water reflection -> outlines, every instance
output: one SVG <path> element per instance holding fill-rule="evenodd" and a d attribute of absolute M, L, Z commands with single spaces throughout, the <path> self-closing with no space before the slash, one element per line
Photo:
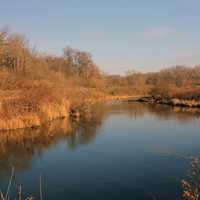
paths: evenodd
<path fill-rule="evenodd" d="M 31 162 L 34 156 L 39 156 L 51 146 L 57 143 L 61 139 L 67 137 L 72 130 L 71 124 L 66 120 L 58 120 L 51 123 L 43 126 L 39 128 L 31 129 L 23 129 L 12 131 L 1 132 L 0 135 L 0 175 L 4 175 L 10 172 L 11 166 L 15 166 L 16 170 L 25 170 L 30 168 L 32 163 Z"/>
<path fill-rule="evenodd" d="M 93 142 L 98 131 L 101 126 L 103 121 L 107 119 L 111 115 L 116 115 L 122 114 L 132 119 L 136 119 L 141 118 L 149 114 L 159 119 L 166 120 L 170 120 L 172 119 L 182 123 L 186 123 L 199 118 L 200 114 L 198 109 L 174 108 L 166 106 L 158 105 L 153 105 L 137 103 L 116 103 L 101 105 L 94 105 L 91 109 L 91 113 L 90 117 L 84 119 L 79 123 L 74 123 L 69 121 L 65 119 L 57 120 L 53 122 L 36 129 L 27 129 L 12 131 L 0 132 L 0 177 L 5 176 L 10 172 L 10 167 L 14 165 L 17 171 L 23 171 L 31 168 L 33 157 L 38 157 L 54 145 L 55 145 L 60 141 L 66 141 L 68 147 L 73 150 L 79 146 Z"/>
<path fill-rule="evenodd" d="M 11 167 L 14 166 L 17 171 L 23 171 L 31 168 L 33 158 L 39 156 L 50 148 L 55 145 L 60 141 L 66 141 L 68 147 L 72 149 L 76 148 L 80 145 L 85 144 L 92 142 L 98 129 L 101 125 L 103 119 L 105 115 L 105 109 L 99 109 L 99 105 L 92 114 L 90 118 L 84 119 L 79 123 L 72 122 L 68 119 L 62 119 L 56 120 L 39 128 L 19 129 L 20 130 L 4 131 L 0 132 L 0 177 L 7 176 L 10 172 Z"/>
<path fill-rule="evenodd" d="M 133 102 L 135 103 L 122 103 L 118 103 L 112 104 L 107 107 L 108 113 L 111 111 L 119 113 L 122 113 L 127 115 L 127 117 L 134 118 L 136 119 L 144 117 L 144 115 L 150 114 L 159 119 L 168 120 L 175 120 L 179 122 L 184 123 L 192 121 L 200 118 L 200 109 L 198 108 L 177 107 L 172 107 L 165 105 L 151 104 L 139 103 Z"/>

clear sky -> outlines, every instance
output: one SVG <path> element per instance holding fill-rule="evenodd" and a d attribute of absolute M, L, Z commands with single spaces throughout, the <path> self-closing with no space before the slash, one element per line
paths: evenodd
<path fill-rule="evenodd" d="M 102 70 L 111 73 L 120 73 L 132 69 L 136 69 L 142 71 L 154 71 L 161 68 L 177 64 L 193 65 L 200 64 L 200 0 L 0 0 L 0 27 L 8 26 L 12 31 L 25 34 L 32 44 L 36 45 L 38 50 L 52 54 L 61 55 L 62 49 L 66 46 L 77 48 L 91 52 L 95 61 Z"/>

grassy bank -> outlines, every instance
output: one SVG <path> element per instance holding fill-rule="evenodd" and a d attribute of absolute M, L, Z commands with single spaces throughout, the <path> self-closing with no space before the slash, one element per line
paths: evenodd
<path fill-rule="evenodd" d="M 12 115 L 8 117 L 7 116 L 0 119 L 0 130 L 4 130 L 15 129 L 31 127 L 40 126 L 45 123 L 49 121 L 51 121 L 58 118 L 67 117 L 69 116 L 69 101 L 62 100 L 64 101 L 63 102 L 59 104 L 53 103 L 50 104 L 50 103 L 42 105 L 39 106 L 37 112 L 31 111 L 33 112 L 22 113 L 19 115 Z M 2 110 L 2 115 L 6 116 L 5 115 L 5 112 L 4 114 Z"/>
<path fill-rule="evenodd" d="M 5 130 L 29 127 L 39 126 L 46 122 L 62 117 L 74 116 L 79 119 L 80 113 L 87 114 L 87 106 L 98 101 L 105 101 L 134 98 L 138 96 L 154 96 L 154 103 L 163 103 L 177 106 L 200 107 L 200 91 L 199 87 L 200 79 L 200 67 L 189 68 L 182 66 L 178 66 L 152 73 L 141 73 L 134 71 L 130 71 L 123 75 L 109 75 L 102 72 L 94 62 L 90 53 L 85 52 L 68 47 L 64 48 L 62 56 L 55 56 L 39 53 L 33 48 L 29 44 L 23 36 L 5 31 L 0 31 L 0 128 Z"/>
<path fill-rule="evenodd" d="M 101 72 L 93 61 L 91 56 L 89 53 L 67 47 L 63 51 L 63 56 L 58 56 L 44 55 L 34 50 L 23 36 L 5 31 L 1 31 L 0 34 L 0 130 L 5 130 L 22 128 L 40 126 L 49 121 L 59 118 L 73 116 L 79 117 L 81 113 L 87 114 L 88 105 L 92 104 L 97 101 L 105 101 L 126 98 L 135 93 L 130 90 L 127 90 L 127 87 L 114 84 L 115 80 L 115 77 L 108 76 Z"/>
<path fill-rule="evenodd" d="M 162 96 L 156 95 L 158 96 L 151 96 L 139 97 L 136 101 L 148 103 L 157 104 L 162 104 L 177 107 L 181 107 L 196 108 L 200 108 L 200 100 L 199 98 L 195 98 L 194 95 L 191 97 L 184 95 L 184 97 L 176 96 Z"/>

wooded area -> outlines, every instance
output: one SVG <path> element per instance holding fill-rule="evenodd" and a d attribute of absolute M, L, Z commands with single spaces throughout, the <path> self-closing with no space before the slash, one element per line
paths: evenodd
<path fill-rule="evenodd" d="M 63 56 L 54 56 L 38 53 L 35 49 L 30 47 L 28 40 L 21 35 L 10 33 L 7 31 L 0 31 L 0 112 L 0 119 L 8 119 L 30 113 L 40 112 L 41 105 L 56 104 L 62 104 L 64 100 L 69 100 L 72 107 L 82 103 L 84 99 L 93 98 L 101 98 L 110 95 L 158 95 L 164 97 L 172 97 L 196 99 L 200 100 L 200 66 L 191 67 L 177 66 L 162 70 L 158 72 L 141 73 L 134 71 L 130 71 L 123 75 L 108 75 L 102 72 L 98 66 L 94 62 L 90 53 L 69 47 L 63 48 Z"/>

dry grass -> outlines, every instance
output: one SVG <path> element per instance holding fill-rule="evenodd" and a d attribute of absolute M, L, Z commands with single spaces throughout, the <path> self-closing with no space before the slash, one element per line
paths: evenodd
<path fill-rule="evenodd" d="M 13 108 L 9 105 L 8 109 L 12 109 L 13 110 L 9 110 L 9 117 L 7 112 L 5 115 L 1 115 L 0 122 L 0 128 L 1 130 L 5 130 L 21 128 L 39 126 L 46 122 L 51 121 L 57 118 L 68 117 L 69 115 L 69 101 L 63 100 L 63 102 L 61 103 L 48 103 L 39 105 L 37 110 L 32 111 L 32 112 L 20 109 L 22 108 L 22 107 L 18 105 L 13 107 Z M 19 111 L 18 113 L 16 112 Z"/>
<path fill-rule="evenodd" d="M 67 84 L 67 82 L 61 73 L 57 72 L 53 73 L 49 71 L 45 76 L 41 78 L 41 76 L 33 79 L 29 76 L 22 77 L 20 74 L 4 70 L 0 70 L 0 129 L 4 129 L 4 130 L 20 128 L 36 126 L 40 126 L 42 123 L 61 117 L 67 117 L 69 114 L 69 103 L 67 93 L 65 89 Z"/>
<path fill-rule="evenodd" d="M 10 195 L 11 189 L 13 182 L 15 171 L 14 166 L 11 171 L 11 175 L 9 181 L 6 192 L 4 194 L 1 190 L 0 193 L 0 200 L 9 200 L 11 199 Z M 23 192 L 22 191 L 22 186 L 20 185 L 19 184 L 18 189 L 17 200 L 32 200 L 34 199 L 33 196 L 24 196 Z M 42 200 L 42 192 L 40 194 L 40 199 Z M 39 190 L 41 191 L 43 190 Z"/>
<path fill-rule="evenodd" d="M 43 55 L 34 51 L 28 44 L 26 39 L 20 35 L 9 33 L 5 31 L 0 33 L 0 40 L 1 44 L 0 49 L 0 129 L 21 128 L 41 125 L 43 122 L 52 120 L 58 117 L 67 117 L 70 111 L 75 109 L 80 110 L 86 105 L 97 100 L 106 99 L 111 97 L 118 98 L 118 96 L 149 95 L 149 94 L 167 97 L 199 99 L 199 89 L 200 71 L 200 67 L 191 68 L 183 67 L 177 67 L 171 68 L 154 73 L 148 73 L 128 72 L 125 76 L 117 75 L 107 75 L 101 72 L 92 59 L 91 54 L 75 49 L 69 48 L 65 48 L 62 56 L 57 56 Z"/>
<path fill-rule="evenodd" d="M 200 194 L 200 163 L 199 159 L 195 158 L 192 158 L 191 161 L 191 170 L 189 174 L 189 181 L 183 180 L 182 183 L 183 192 L 182 197 L 185 200 L 199 200 Z"/>

